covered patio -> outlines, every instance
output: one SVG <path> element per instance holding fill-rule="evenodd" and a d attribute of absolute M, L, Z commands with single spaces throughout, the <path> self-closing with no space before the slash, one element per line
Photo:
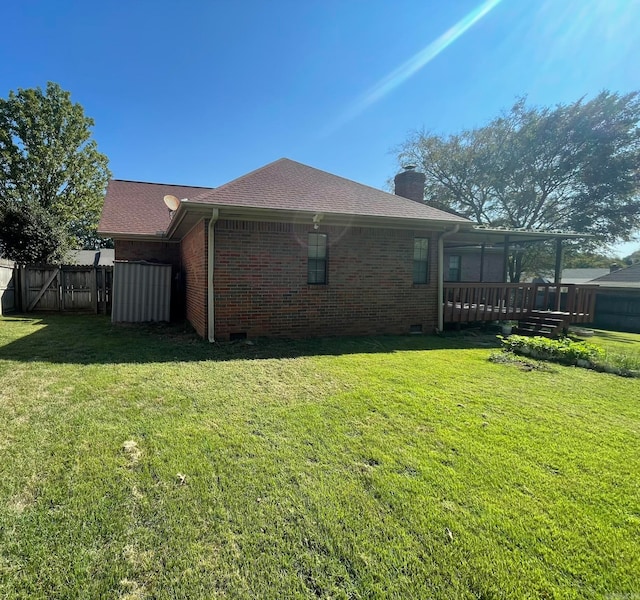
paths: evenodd
<path fill-rule="evenodd" d="M 472 229 L 440 236 L 440 282 L 442 303 L 440 308 L 439 329 L 443 329 L 445 324 L 496 321 L 518 321 L 519 333 L 554 335 L 566 330 L 572 323 L 591 323 L 593 319 L 597 286 L 589 285 L 562 284 L 563 241 L 569 239 L 585 239 L 586 235 L 563 232 L 545 232 L 505 229 L 477 226 Z M 523 247 L 530 244 L 551 240 L 555 243 L 554 283 L 508 283 L 510 253 L 514 246 Z M 442 258 L 446 248 L 476 247 L 480 254 L 479 282 L 444 282 L 444 266 Z M 502 282 L 483 282 L 486 248 L 502 247 Z"/>

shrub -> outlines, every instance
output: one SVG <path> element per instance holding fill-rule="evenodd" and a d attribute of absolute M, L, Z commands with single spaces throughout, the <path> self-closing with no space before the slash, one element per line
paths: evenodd
<path fill-rule="evenodd" d="M 507 338 L 498 335 L 502 342 L 503 350 L 517 354 L 528 355 L 537 358 L 570 364 L 576 364 L 580 361 L 586 361 L 591 366 L 602 362 L 605 356 L 604 352 L 600 347 L 581 341 L 574 341 L 568 338 L 563 338 L 556 340 L 539 336 L 531 337 L 512 335 Z"/>

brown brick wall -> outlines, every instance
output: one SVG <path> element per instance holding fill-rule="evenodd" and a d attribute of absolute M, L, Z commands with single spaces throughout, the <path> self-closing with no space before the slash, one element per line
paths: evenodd
<path fill-rule="evenodd" d="M 172 265 L 178 269 L 180 265 L 180 251 L 178 243 L 143 241 L 115 240 L 115 260 L 124 260 L 137 261 L 141 260 L 154 261 Z"/>
<path fill-rule="evenodd" d="M 461 282 L 480 282 L 480 264 L 481 254 L 479 249 L 473 252 L 463 250 L 463 251 L 453 249 L 449 250 L 445 249 L 444 256 L 444 280 L 448 281 L 449 256 L 456 255 L 461 257 Z M 502 253 L 490 252 L 486 252 L 484 258 L 483 282 L 503 282 L 503 257 Z"/>
<path fill-rule="evenodd" d="M 207 337 L 207 258 L 208 220 L 202 220 L 192 228 L 188 234 L 183 238 L 180 247 L 180 253 L 182 268 L 183 283 L 185 290 L 185 310 L 187 319 L 201 337 Z"/>
<path fill-rule="evenodd" d="M 244 332 L 248 337 L 265 336 L 300 337 L 306 336 L 408 333 L 411 325 L 420 324 L 424 332 L 431 333 L 437 322 L 437 236 L 431 233 L 363 228 L 320 227 L 319 232 L 328 234 L 328 283 L 324 285 L 307 285 L 307 234 L 314 230 L 305 226 L 220 220 L 216 225 L 214 280 L 215 288 L 215 339 L 228 339 L 230 334 Z M 423 285 L 412 284 L 413 237 L 430 237 L 430 283 Z"/>

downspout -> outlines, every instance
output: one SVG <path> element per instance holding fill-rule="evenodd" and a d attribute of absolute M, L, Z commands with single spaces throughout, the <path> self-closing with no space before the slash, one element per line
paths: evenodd
<path fill-rule="evenodd" d="M 215 257 L 214 246 L 214 232 L 215 224 L 219 217 L 219 210 L 214 207 L 208 226 L 208 243 L 207 266 L 207 319 L 208 341 L 212 343 L 215 341 L 215 328 L 214 295 L 214 261 Z"/>
<path fill-rule="evenodd" d="M 459 232 L 459 224 L 457 224 L 450 230 L 448 230 L 441 233 L 438 238 L 438 327 L 437 325 L 438 332 L 442 332 L 444 324 L 444 308 L 443 304 L 444 300 L 443 296 L 444 286 L 444 238 Z"/>

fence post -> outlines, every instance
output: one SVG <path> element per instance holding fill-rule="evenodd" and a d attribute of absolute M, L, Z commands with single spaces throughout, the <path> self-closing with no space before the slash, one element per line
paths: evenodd
<path fill-rule="evenodd" d="M 94 314 L 98 314 L 98 300 L 97 287 L 98 267 L 94 266 L 92 270 L 91 284 L 90 293 L 92 298 L 92 302 Z"/>
<path fill-rule="evenodd" d="M 28 312 L 28 271 L 26 265 L 20 265 L 20 280 L 21 300 L 21 304 L 20 308 L 21 312 Z"/>

